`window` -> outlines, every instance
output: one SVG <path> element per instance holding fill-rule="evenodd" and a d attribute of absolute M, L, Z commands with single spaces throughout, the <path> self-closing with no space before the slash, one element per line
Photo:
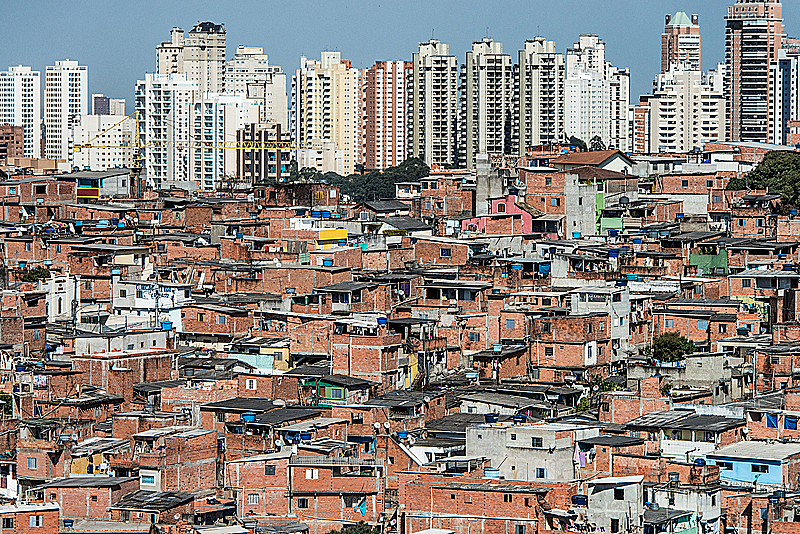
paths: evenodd
<path fill-rule="evenodd" d="M 766 427 L 768 428 L 777 429 L 777 415 L 775 414 L 766 414 Z"/>
<path fill-rule="evenodd" d="M 554 350 L 554 348 L 552 347 L 545 347 L 545 351 L 544 353 L 546 357 L 548 357 L 553 356 Z"/>
<path fill-rule="evenodd" d="M 706 320 L 698 320 L 698 329 L 702 331 L 707 331 L 708 329 L 708 321 Z"/>
<path fill-rule="evenodd" d="M 35 187 L 35 194 L 39 195 L 42 194 L 46 194 L 47 185 L 38 185 L 36 186 Z"/>
<path fill-rule="evenodd" d="M 5 529 L 13 529 L 14 527 L 14 518 L 12 517 L 4 517 L 2 520 L 2 528 Z"/>
<path fill-rule="evenodd" d="M 151 485 L 155 484 L 155 476 L 153 475 L 142 475 L 141 478 L 141 484 L 147 484 Z"/>
<path fill-rule="evenodd" d="M 784 428 L 787 430 L 797 430 L 797 424 L 798 418 L 796 417 L 792 417 L 786 416 L 784 420 Z"/>
<path fill-rule="evenodd" d="M 779 365 L 780 363 L 780 357 L 778 356 L 771 356 L 770 359 L 770 364 L 773 365 Z"/>
<path fill-rule="evenodd" d="M 225 325 L 226 323 L 226 318 L 224 315 L 220 315 L 216 318 L 218 319 L 218 324 L 221 325 Z"/>
<path fill-rule="evenodd" d="M 687 180 L 682 180 L 682 188 L 688 188 L 689 184 L 689 181 Z"/>
<path fill-rule="evenodd" d="M 552 184 L 552 177 L 545 177 L 545 186 L 551 186 Z"/>
<path fill-rule="evenodd" d="M 319 475 L 319 470 L 317 469 L 306 469 L 305 472 L 305 479 L 310 480 L 317 480 Z"/>
<path fill-rule="evenodd" d="M 624 500 L 625 498 L 625 493 L 624 488 L 615 488 L 614 491 L 614 500 Z"/>
<path fill-rule="evenodd" d="M 27 251 L 31 251 L 31 243 L 29 242 L 25 242 L 24 245 L 24 250 Z"/>
<path fill-rule="evenodd" d="M 248 494 L 248 505 L 258 505 L 259 503 L 259 495 L 257 494 Z"/>
<path fill-rule="evenodd" d="M 514 329 L 515 327 L 515 320 L 513 319 L 507 319 L 506 322 L 506 329 Z"/>
<path fill-rule="evenodd" d="M 719 468 L 721 470 L 732 470 L 733 468 L 733 463 L 731 462 L 725 462 L 717 461 L 716 464 Z"/>
<path fill-rule="evenodd" d="M 27 459 L 27 468 L 32 470 L 37 469 L 37 459 L 32 457 Z"/>
<path fill-rule="evenodd" d="M 30 515 L 29 518 L 29 527 L 42 527 L 43 525 L 43 516 L 41 515 Z"/>
<path fill-rule="evenodd" d="M 308 499 L 306 498 L 298 498 L 297 503 L 297 507 L 301 509 L 307 509 L 309 506 Z"/>
<path fill-rule="evenodd" d="M 612 518 L 610 523 L 610 533 L 615 534 L 619 532 L 619 519 L 613 518 Z"/>
<path fill-rule="evenodd" d="M 725 324 L 719 324 L 718 330 L 719 328 L 719 333 L 726 333 L 727 331 L 727 325 Z"/>
<path fill-rule="evenodd" d="M 517 437 L 518 436 L 514 433 L 512 433 L 511 435 L 510 433 L 510 438 L 512 441 L 516 441 Z"/>
<path fill-rule="evenodd" d="M 444 248 L 440 249 L 440 257 L 444 258 L 447 257 L 451 257 L 451 249 L 449 248 Z"/>
<path fill-rule="evenodd" d="M 664 327 L 667 328 L 673 328 L 673 319 L 665 319 L 664 323 Z"/>
<path fill-rule="evenodd" d="M 536 468 L 536 478 L 539 479 L 545 479 L 546 477 L 546 469 L 544 468 Z"/>
<path fill-rule="evenodd" d="M 361 413 L 352 413 L 351 416 L 351 423 L 354 424 L 363 424 L 363 414 Z"/>
<path fill-rule="evenodd" d="M 469 337 L 470 342 L 479 342 L 480 340 L 480 333 L 478 332 L 470 332 Z"/>
<path fill-rule="evenodd" d="M 265 467 L 265 476 L 274 476 L 276 473 L 276 466 L 274 465 L 266 464 Z"/>
<path fill-rule="evenodd" d="M 533 449 L 534 448 L 543 448 L 543 438 L 541 437 L 532 437 L 531 439 Z"/>
<path fill-rule="evenodd" d="M 587 325 L 587 331 L 589 334 L 593 333 L 593 324 L 589 323 Z"/>
<path fill-rule="evenodd" d="M 711 503 L 712 507 L 716 506 L 716 495 L 712 495 L 711 498 Z"/>
<path fill-rule="evenodd" d="M 513 502 L 513 496 L 510 494 L 504 494 L 504 503 L 509 503 Z"/>
<path fill-rule="evenodd" d="M 515 528 L 515 534 L 526 534 L 526 526 L 524 525 L 516 525 Z M 527 506 L 529 507 L 529 500 L 527 497 L 525 500 Z"/>
<path fill-rule="evenodd" d="M 122 298 L 126 298 L 127 294 L 127 291 L 121 289 L 119 292 L 119 297 Z"/>
<path fill-rule="evenodd" d="M 215 412 L 215 418 L 216 422 L 220 422 L 221 423 L 226 421 L 226 414 L 223 412 Z"/>
<path fill-rule="evenodd" d="M 497 208 L 497 213 L 505 213 L 506 211 L 506 207 L 504 203 L 498 203 Z"/>
<path fill-rule="evenodd" d="M 257 381 L 254 379 L 247 379 L 246 382 L 246 389 L 249 390 L 256 390 L 257 388 Z"/>
<path fill-rule="evenodd" d="M 756 473 L 767 473 L 768 471 L 768 466 L 766 465 L 752 465 L 751 468 L 751 472 Z"/>
<path fill-rule="evenodd" d="M 558 198 L 553 198 L 552 197 L 551 202 L 552 207 L 556 207 L 560 206 L 560 199 Z"/>
<path fill-rule="evenodd" d="M 712 197 L 712 203 L 720 203 L 721 201 L 721 196 L 717 196 L 715 195 L 713 196 Z"/>
<path fill-rule="evenodd" d="M 205 322 L 206 320 L 206 314 L 201 312 L 198 312 L 197 317 L 197 321 L 200 322 Z"/>
<path fill-rule="evenodd" d="M 765 220 L 760 218 L 756 220 L 756 226 L 759 227 L 764 227 Z"/>
<path fill-rule="evenodd" d="M 745 219 L 740 219 L 742 218 L 738 219 L 737 220 L 737 227 L 744 227 L 745 225 Z"/>
<path fill-rule="evenodd" d="M 743 279 L 742 280 L 742 287 L 745 288 L 745 287 L 747 288 L 751 287 L 751 279 L 747 278 Z"/>
<path fill-rule="evenodd" d="M 98 496 L 96 495 L 91 495 L 90 499 L 92 503 L 93 502 L 97 502 L 98 500 Z"/>
<path fill-rule="evenodd" d="M 707 188 L 713 188 L 713 180 L 707 180 Z"/>

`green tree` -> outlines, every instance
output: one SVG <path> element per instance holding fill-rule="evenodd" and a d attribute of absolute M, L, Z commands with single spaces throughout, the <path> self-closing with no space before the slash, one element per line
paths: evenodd
<path fill-rule="evenodd" d="M 289 166 L 289 182 L 295 182 L 299 180 L 300 176 L 297 159 L 291 159 Z"/>
<path fill-rule="evenodd" d="M 594 136 L 590 142 L 590 151 L 602 151 L 606 150 L 606 146 L 602 139 L 598 136 Z"/>
<path fill-rule="evenodd" d="M 693 342 L 675 332 L 668 332 L 654 339 L 652 346 L 652 355 L 657 360 L 669 362 L 681 361 L 686 354 L 691 354 L 695 352 L 695 346 Z"/>
<path fill-rule="evenodd" d="M 375 527 L 373 527 L 362 521 L 356 524 L 348 525 L 344 526 L 341 530 L 331 530 L 326 534 L 379 534 L 380 530 Z"/>
<path fill-rule="evenodd" d="M 584 396 L 579 402 L 576 408 L 576 412 L 580 413 L 583 412 L 587 411 L 591 408 L 591 404 L 588 398 Z"/>
<path fill-rule="evenodd" d="M 12 397 L 8 394 L 4 393 L 0 393 L 0 402 L 3 406 L 2 409 L 4 415 L 8 416 L 12 415 L 13 409 L 13 402 Z"/>
<path fill-rule="evenodd" d="M 23 275 L 22 280 L 24 282 L 34 283 L 41 279 L 45 279 L 50 277 L 50 272 L 47 268 L 43 267 L 36 267 L 29 270 Z"/>
<path fill-rule="evenodd" d="M 574 136 L 571 136 L 568 141 L 568 145 L 577 147 L 582 153 L 588 151 L 587 145 L 584 141 Z"/>
<path fill-rule="evenodd" d="M 727 189 L 732 190 L 747 190 L 751 189 L 768 190 L 772 193 L 780 194 L 782 202 L 794 205 L 800 203 L 800 153 L 781 151 L 772 151 L 767 153 L 761 163 L 752 171 L 743 177 L 732 178 L 729 182 Z"/>

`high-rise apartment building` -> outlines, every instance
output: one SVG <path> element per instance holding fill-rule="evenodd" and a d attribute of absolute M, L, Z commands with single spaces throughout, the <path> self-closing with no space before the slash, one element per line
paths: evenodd
<path fill-rule="evenodd" d="M 91 107 L 93 115 L 126 115 L 126 99 L 113 99 L 101 94 L 91 94 Z"/>
<path fill-rule="evenodd" d="M 567 50 L 566 59 L 566 136 L 575 136 L 588 144 L 595 137 L 600 137 L 606 145 L 610 141 L 610 95 L 606 76 L 605 43 L 595 35 L 581 35 L 574 47 Z"/>
<path fill-rule="evenodd" d="M 563 54 L 556 52 L 555 42 L 545 40 L 542 36 L 531 40 L 526 40 L 523 50 L 519 51 L 518 76 L 518 143 L 519 155 L 524 156 L 528 147 L 560 142 L 564 138 L 565 126 L 565 59 Z"/>
<path fill-rule="evenodd" d="M 642 104 L 639 108 L 644 109 L 648 116 L 644 116 L 640 113 L 637 117 L 639 123 L 634 126 L 635 152 L 640 153 L 683 153 L 703 148 L 705 143 L 724 141 L 725 96 L 722 91 L 724 66 L 720 65 L 717 69 L 705 73 L 684 68 L 679 64 L 672 63 L 671 69 L 655 78 L 653 95 L 642 96 Z M 649 127 L 649 131 L 643 135 L 642 128 L 646 123 Z M 639 140 L 646 139 L 646 143 Z"/>
<path fill-rule="evenodd" d="M 408 78 L 413 71 L 412 63 L 408 61 L 379 61 L 366 71 L 364 79 L 364 125 L 363 129 L 365 150 L 364 165 L 366 169 L 376 169 L 381 170 L 398 165 L 407 159 L 407 114 L 408 110 L 407 93 Z"/>
<path fill-rule="evenodd" d="M 794 42 L 785 42 L 777 60 L 770 62 L 770 88 L 769 143 L 778 144 L 789 144 L 790 127 L 788 122 L 800 120 L 800 50 L 796 39 L 790 39 Z"/>
<path fill-rule="evenodd" d="M 70 145 L 69 133 L 72 124 L 81 115 L 89 114 L 88 99 L 88 67 L 79 65 L 77 61 L 66 60 L 56 61 L 54 66 L 46 66 L 45 80 L 44 117 L 46 129 L 46 137 L 45 158 L 50 159 L 69 159 Z"/>
<path fill-rule="evenodd" d="M 466 61 L 461 70 L 461 100 L 459 138 L 459 167 L 471 169 L 475 168 L 475 155 L 480 154 L 513 154 L 518 151 L 518 123 L 516 79 L 516 70 L 511 55 L 503 53 L 503 44 L 488 38 L 473 43 L 471 51 L 467 52 Z"/>
<path fill-rule="evenodd" d="M 8 124 L 14 126 L 22 126 L 24 130 L 24 156 L 28 158 L 39 158 L 41 151 L 41 89 L 40 72 L 32 71 L 30 67 L 20 65 L 16 67 L 10 67 L 8 71 L 0 72 L 0 124 Z"/>
<path fill-rule="evenodd" d="M 171 30 L 171 36 L 170 41 L 161 43 L 156 49 L 156 74 L 185 74 L 188 81 L 197 82 L 199 90 L 205 92 L 222 92 L 224 88 L 224 76 L 226 52 L 226 33 L 224 24 L 219 25 L 212 22 L 197 23 L 186 35 L 182 29 L 175 27 Z"/>
<path fill-rule="evenodd" d="M 734 5 L 728 6 L 726 20 L 726 47 L 725 92 L 728 99 L 726 113 L 726 137 L 728 141 L 741 142 L 767 142 L 769 137 L 770 95 L 770 62 L 778 60 L 784 34 L 782 14 L 782 5 L 780 1 L 738 0 Z"/>
<path fill-rule="evenodd" d="M 191 139 L 191 123 L 194 100 L 199 96 L 198 83 L 187 80 L 185 74 L 153 74 L 147 73 L 144 80 L 137 81 L 136 90 L 136 109 L 139 113 L 139 125 L 142 144 L 160 143 L 166 146 L 144 149 L 144 165 L 148 181 L 155 189 L 166 188 L 174 182 L 188 181 L 191 150 L 187 148 Z"/>
<path fill-rule="evenodd" d="M 665 31 L 662 35 L 661 68 L 661 73 L 667 72 L 672 64 L 683 64 L 685 69 L 701 71 L 701 38 L 699 24 L 699 16 L 695 14 L 690 17 L 684 12 L 678 12 L 674 15 L 666 15 Z"/>
<path fill-rule="evenodd" d="M 629 115 L 630 103 L 630 72 L 629 68 L 621 69 L 608 64 L 606 72 L 609 95 L 609 133 L 608 148 L 615 148 L 627 153 L 631 150 L 630 123 Z"/>
<path fill-rule="evenodd" d="M 71 126 L 71 134 L 74 144 L 87 144 L 90 140 L 92 145 L 100 148 L 85 148 L 70 154 L 70 162 L 71 166 L 94 171 L 103 171 L 108 169 L 131 166 L 133 151 L 133 138 L 135 130 L 134 117 L 127 118 L 123 115 L 93 114 L 79 116 Z"/>
<path fill-rule="evenodd" d="M 259 118 L 259 105 L 243 95 L 234 94 L 202 93 L 196 95 L 191 106 L 190 127 L 190 136 L 193 148 L 189 152 L 190 159 L 188 180 L 196 184 L 198 190 L 210 192 L 225 187 L 235 178 L 237 170 L 237 150 L 219 147 L 230 146 L 237 137 L 238 130 L 246 125 L 257 122 Z"/>
<path fill-rule="evenodd" d="M 340 52 L 323 52 L 319 61 L 302 57 L 300 67 L 292 78 L 292 137 L 298 144 L 311 145 L 313 141 L 330 141 L 343 152 L 344 170 L 345 174 L 352 174 L 363 159 L 362 142 L 362 89 L 363 71 L 352 67 L 350 61 L 342 60 Z"/>
<path fill-rule="evenodd" d="M 422 158 L 426 164 L 453 165 L 457 164 L 458 107 L 458 57 L 449 54 L 449 46 L 434 39 L 420 44 L 418 52 L 413 54 L 412 62 L 413 66 L 409 90 L 409 156 Z"/>
<path fill-rule="evenodd" d="M 261 106 L 261 122 L 275 122 L 281 125 L 282 132 L 288 132 L 289 126 L 286 75 L 279 66 L 270 65 L 267 54 L 263 53 L 263 48 L 239 46 L 234 57 L 225 64 L 224 85 L 224 92 L 230 94 L 234 93 L 245 95 Z"/>

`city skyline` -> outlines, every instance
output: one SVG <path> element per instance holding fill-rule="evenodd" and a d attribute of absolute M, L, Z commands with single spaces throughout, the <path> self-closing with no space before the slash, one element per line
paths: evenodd
<path fill-rule="evenodd" d="M 571 0 L 559 3 L 508 1 L 504 8 L 472 18 L 461 13 L 481 13 L 478 2 L 444 2 L 432 7 L 415 0 L 396 6 L 363 1 L 325 5 L 336 10 L 335 14 L 310 21 L 306 14 L 317 2 L 307 1 L 281 6 L 286 27 L 267 31 L 252 22 L 253 16 L 272 7 L 249 2 L 236 11 L 206 2 L 173 2 L 168 5 L 152 2 L 116 8 L 115 18 L 124 21 L 139 17 L 137 24 L 92 26 L 89 14 L 99 12 L 102 4 L 92 1 L 76 6 L 54 1 L 52 9 L 36 13 L 39 24 L 21 31 L 21 25 L 6 30 L 7 42 L 0 53 L 0 64 L 4 68 L 21 64 L 43 72 L 46 65 L 68 58 L 89 66 L 89 91 L 127 100 L 130 114 L 134 83 L 147 72 L 155 72 L 154 46 L 169 39 L 169 30 L 175 25 L 187 31 L 199 20 L 225 24 L 228 35 L 226 57 L 232 57 L 238 45 L 263 47 L 272 64 L 281 66 L 286 73 L 296 70 L 302 55 L 314 59 L 324 50 L 338 51 L 358 68 L 369 68 L 378 60 L 410 60 L 419 43 L 433 37 L 449 45 L 462 64 L 472 43 L 486 36 L 503 43 L 506 52 L 516 55 L 526 40 L 540 35 L 555 42 L 558 52 L 565 52 L 582 33 L 597 34 L 606 42 L 609 62 L 631 70 L 631 102 L 638 102 L 638 95 L 651 92 L 652 80 L 660 71 L 660 48 L 665 14 L 680 11 L 699 15 L 703 45 L 702 70 L 709 70 L 724 60 L 725 11 L 729 0 L 702 2 L 649 1 L 645 9 L 635 2 L 581 3 L 579 16 L 564 17 L 560 14 L 578 9 L 579 3 Z M 22 20 L 35 14 L 27 2 L 3 7 L 8 20 Z M 800 5 L 787 3 L 784 8 L 787 35 L 793 35 L 794 19 L 800 17 Z M 51 31 L 56 23 L 79 30 L 63 34 Z M 298 31 L 298 20 L 306 24 L 307 31 Z M 386 25 L 373 23 L 377 20 L 396 21 Z M 413 20 L 426 19 L 415 28 Z"/>

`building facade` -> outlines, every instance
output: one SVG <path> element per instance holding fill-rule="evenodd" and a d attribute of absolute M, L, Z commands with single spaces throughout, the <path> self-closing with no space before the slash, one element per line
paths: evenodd
<path fill-rule="evenodd" d="M 164 42 L 156 47 L 156 74 L 185 74 L 188 81 L 197 82 L 199 91 L 208 92 L 222 92 L 224 88 L 224 77 L 226 53 L 226 33 L 224 24 L 219 25 L 212 22 L 203 22 L 195 25 L 187 35 L 181 28 L 173 27 L 170 34 L 170 41 Z"/>
<path fill-rule="evenodd" d="M 679 12 L 674 15 L 666 15 L 665 31 L 662 35 L 661 73 L 666 73 L 674 63 L 683 64 L 689 70 L 701 70 L 701 38 L 699 24 L 699 16 L 695 14 L 690 17 L 684 12 Z"/>
<path fill-rule="evenodd" d="M 432 38 L 429 42 L 420 43 L 418 52 L 413 54 L 413 66 L 409 91 L 410 95 L 408 128 L 409 156 L 422 158 L 427 165 L 453 165 L 457 163 L 458 119 L 458 58 L 448 52 L 450 46 Z"/>
<path fill-rule="evenodd" d="M 77 61 L 66 60 L 56 61 L 54 66 L 46 66 L 45 81 L 44 117 L 46 129 L 46 140 L 45 155 L 47 159 L 68 159 L 70 148 L 69 132 L 72 122 L 76 121 L 80 115 L 85 115 L 89 113 L 88 100 L 88 67 L 79 65 Z"/>
<path fill-rule="evenodd" d="M 734 5 L 728 6 L 726 20 L 726 48 L 725 93 L 728 99 L 726 113 L 726 140 L 736 142 L 765 142 L 769 139 L 770 77 L 770 62 L 778 59 L 784 33 L 781 1 L 738 0 Z"/>
<path fill-rule="evenodd" d="M 275 122 L 280 124 L 283 132 L 288 132 L 289 128 L 286 75 L 279 66 L 269 64 L 268 55 L 263 52 L 263 48 L 239 46 L 234 57 L 225 63 L 224 92 L 230 94 L 234 93 L 244 95 L 261 106 L 261 113 L 260 122 Z"/>
<path fill-rule="evenodd" d="M 24 155 L 28 158 L 36 158 L 40 157 L 41 143 L 40 127 L 41 117 L 41 89 L 40 72 L 32 71 L 30 67 L 20 65 L 16 67 L 10 67 L 8 71 L 0 72 L 0 123 L 15 126 L 22 126 L 24 130 Z"/>
<path fill-rule="evenodd" d="M 70 155 L 70 165 L 84 170 L 99 171 L 121 167 L 130 167 L 132 161 L 135 126 L 135 118 L 123 115 L 94 114 L 96 115 L 81 115 L 71 124 L 70 135 L 75 145 L 88 144 L 91 140 L 91 146 L 106 146 L 110 148 L 84 148 L 80 150 L 74 150 Z"/>
<path fill-rule="evenodd" d="M 519 121 L 518 148 L 520 156 L 524 156 L 528 147 L 556 143 L 564 138 L 565 128 L 565 54 L 557 53 L 555 41 L 546 41 L 542 36 L 531 40 L 526 40 L 523 50 L 519 51 L 518 76 L 518 105 Z"/>
<path fill-rule="evenodd" d="M 364 81 L 364 127 L 365 151 L 364 168 L 381 170 L 398 165 L 407 159 L 407 115 L 408 111 L 407 90 L 408 79 L 413 70 L 412 63 L 405 61 L 379 61 L 366 71 Z"/>

